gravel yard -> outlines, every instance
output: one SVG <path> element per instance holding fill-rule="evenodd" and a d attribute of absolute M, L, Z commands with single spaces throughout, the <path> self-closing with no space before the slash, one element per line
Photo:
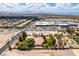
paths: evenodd
<path fill-rule="evenodd" d="M 7 29 L 3 30 L 5 29 L 0 29 L 1 33 L 0 31 L 0 47 L 2 45 L 9 39 L 13 36 L 17 34 L 19 31 L 15 30 L 11 30 Z"/>
<path fill-rule="evenodd" d="M 76 49 L 71 50 L 73 49 L 61 50 L 36 50 L 24 51 L 20 51 L 16 49 L 14 49 L 11 51 L 8 50 L 8 49 L 0 55 L 5 56 L 74 56 L 79 55 L 79 53 L 76 53 L 79 52 L 79 50 L 74 50 Z M 77 52 L 73 52 L 76 51 L 77 51 Z"/>

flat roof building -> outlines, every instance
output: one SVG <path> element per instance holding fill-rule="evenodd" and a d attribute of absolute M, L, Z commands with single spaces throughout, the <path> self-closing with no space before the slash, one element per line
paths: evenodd
<path fill-rule="evenodd" d="M 35 26 L 77 26 L 78 24 L 79 23 L 71 22 L 54 22 L 42 21 L 37 21 L 35 24 Z"/>
<path fill-rule="evenodd" d="M 62 22 L 58 21 L 60 22 L 56 21 L 58 22 L 54 21 L 50 22 L 51 21 L 37 21 L 35 24 L 36 31 L 37 30 L 45 30 L 49 31 L 52 30 L 50 31 L 55 30 L 53 31 L 60 30 L 66 30 L 68 28 L 72 28 L 77 29 L 79 25 L 79 23 L 73 22 Z"/>

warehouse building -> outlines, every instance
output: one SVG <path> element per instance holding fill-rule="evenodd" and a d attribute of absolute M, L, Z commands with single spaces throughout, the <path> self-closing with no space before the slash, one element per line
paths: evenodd
<path fill-rule="evenodd" d="M 79 24 L 79 23 L 73 22 L 58 22 L 52 21 L 54 22 L 42 21 L 37 21 L 35 24 L 36 29 L 41 30 L 57 30 L 61 29 L 66 30 L 68 28 L 74 28 L 74 29 L 78 28 Z"/>

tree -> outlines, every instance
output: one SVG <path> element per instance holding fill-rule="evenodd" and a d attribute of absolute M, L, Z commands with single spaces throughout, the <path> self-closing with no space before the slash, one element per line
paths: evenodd
<path fill-rule="evenodd" d="M 27 36 L 26 32 L 24 30 L 22 33 L 22 39 L 25 40 Z"/>
<path fill-rule="evenodd" d="M 53 47 L 55 45 L 56 41 L 54 37 L 50 34 L 47 39 L 46 39 L 49 46 L 49 47 Z"/>
<path fill-rule="evenodd" d="M 19 36 L 19 41 L 22 42 L 23 41 L 22 36 Z"/>

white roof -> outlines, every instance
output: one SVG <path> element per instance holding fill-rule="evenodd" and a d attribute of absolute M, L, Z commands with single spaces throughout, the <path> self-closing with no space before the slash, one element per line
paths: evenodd
<path fill-rule="evenodd" d="M 34 24 L 36 25 L 54 25 L 56 23 L 54 22 L 50 22 L 44 21 L 46 22 L 42 21 L 44 22 L 39 21 Z"/>
<path fill-rule="evenodd" d="M 63 26 L 61 25 L 67 26 L 73 24 L 74 25 L 78 25 L 78 23 L 72 22 L 54 22 L 42 21 L 38 21 L 34 24 L 37 25 L 58 25 Z"/>

